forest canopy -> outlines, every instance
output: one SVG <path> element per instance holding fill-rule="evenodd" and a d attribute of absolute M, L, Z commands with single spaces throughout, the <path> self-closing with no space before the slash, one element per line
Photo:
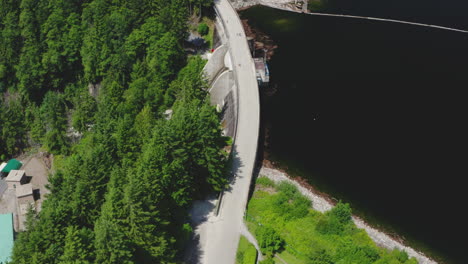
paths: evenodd
<path fill-rule="evenodd" d="M 181 251 L 192 231 L 188 221 L 188 207 L 193 200 L 209 192 L 221 190 L 226 184 L 225 172 L 226 154 L 223 150 L 228 140 L 221 134 L 219 115 L 209 103 L 205 82 L 201 74 L 205 61 L 196 56 L 187 57 L 183 46 L 188 30 L 188 17 L 195 7 L 209 7 L 212 1 L 197 0 L 0 0 L 0 156 L 3 160 L 14 156 L 31 147 L 40 147 L 57 156 L 53 172 L 49 177 L 51 193 L 44 202 L 40 214 L 28 214 L 27 231 L 20 233 L 15 244 L 11 263 L 175 263 L 180 261 Z M 164 113 L 170 109 L 173 113 L 170 118 Z"/>

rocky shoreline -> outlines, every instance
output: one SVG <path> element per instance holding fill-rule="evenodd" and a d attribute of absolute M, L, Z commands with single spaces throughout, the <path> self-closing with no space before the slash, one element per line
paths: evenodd
<path fill-rule="evenodd" d="M 284 172 L 277 169 L 264 166 L 263 165 L 259 173 L 259 177 L 267 177 L 275 182 L 287 181 L 295 185 L 301 193 L 312 201 L 312 206 L 316 211 L 324 212 L 333 208 L 335 203 L 332 198 L 324 194 L 320 193 L 304 181 L 292 178 Z M 437 264 L 437 262 L 429 258 L 421 252 L 417 251 L 410 247 L 406 246 L 402 240 L 391 236 L 375 228 L 370 226 L 363 220 L 353 215 L 353 220 L 357 227 L 365 230 L 373 241 L 379 246 L 391 250 L 395 248 L 405 251 L 409 256 L 417 259 L 419 264 Z"/>
<path fill-rule="evenodd" d="M 292 11 L 297 12 L 301 12 L 303 11 L 299 8 L 295 6 L 295 1 L 293 0 L 233 0 L 235 1 L 231 1 L 231 3 L 235 9 L 240 10 L 246 9 L 252 6 L 257 5 L 262 5 L 280 9 Z"/>

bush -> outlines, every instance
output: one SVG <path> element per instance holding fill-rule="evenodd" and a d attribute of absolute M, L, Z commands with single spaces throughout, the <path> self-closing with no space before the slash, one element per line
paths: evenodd
<path fill-rule="evenodd" d="M 297 219 L 305 217 L 308 213 L 311 206 L 311 201 L 305 197 L 297 190 L 296 186 L 286 182 L 279 183 L 277 188 L 280 193 L 274 197 L 274 203 L 275 211 L 282 216 L 287 220 Z"/>
<path fill-rule="evenodd" d="M 199 23 L 198 29 L 198 33 L 203 36 L 208 34 L 209 30 L 209 28 L 207 24 L 205 23 L 201 23 L 200 25 Z"/>
<path fill-rule="evenodd" d="M 284 181 L 278 184 L 278 190 L 283 193 L 287 196 L 293 198 L 291 197 L 296 197 L 299 193 L 295 185 L 292 184 L 285 181 Z"/>
<path fill-rule="evenodd" d="M 292 219 L 297 219 L 305 217 L 308 213 L 311 207 L 311 201 L 305 197 L 301 195 L 300 197 L 296 197 L 293 201 L 292 204 L 289 205 L 290 209 L 290 215 Z"/>
<path fill-rule="evenodd" d="M 359 245 L 355 244 L 351 238 L 347 238 L 342 240 L 338 249 L 335 257 L 344 263 L 354 263 L 367 264 L 371 264 L 375 262 L 380 259 L 379 251 L 375 246 L 369 245 Z"/>
<path fill-rule="evenodd" d="M 336 218 L 332 217 L 323 217 L 317 222 L 316 229 L 316 230 L 320 233 L 324 235 L 338 235 L 342 234 L 345 229 L 345 225 L 339 222 Z"/>
<path fill-rule="evenodd" d="M 256 235 L 259 241 L 259 245 L 262 251 L 265 255 L 271 255 L 276 252 L 277 252 L 282 249 L 284 242 L 283 240 L 273 228 L 265 226 L 263 226 L 258 228 L 257 233 Z"/>
<path fill-rule="evenodd" d="M 267 187 L 274 187 L 276 186 L 274 182 L 270 179 L 266 177 L 258 177 L 256 181 L 256 185 L 257 184 Z"/>
<path fill-rule="evenodd" d="M 326 250 L 322 249 L 315 251 L 314 253 L 308 256 L 308 260 L 310 260 L 306 263 L 315 264 L 332 264 L 334 263 L 331 256 Z"/>
<path fill-rule="evenodd" d="M 331 218 L 333 218 L 337 219 L 340 223 L 345 224 L 350 222 L 351 220 L 352 212 L 350 207 L 349 204 L 339 202 L 334 208 L 327 213 Z"/>
<path fill-rule="evenodd" d="M 405 251 L 401 251 L 397 249 L 394 249 L 391 253 L 391 255 L 395 257 L 399 262 L 404 263 L 409 260 L 409 256 L 408 255 Z"/>

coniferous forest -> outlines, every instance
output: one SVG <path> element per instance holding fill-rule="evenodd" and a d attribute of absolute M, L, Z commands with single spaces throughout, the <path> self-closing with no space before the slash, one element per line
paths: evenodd
<path fill-rule="evenodd" d="M 19 233 L 16 239 L 11 263 L 175 263 L 180 261 L 182 250 L 192 231 L 188 221 L 188 208 L 192 200 L 212 191 L 218 191 L 226 185 L 225 173 L 226 155 L 223 151 L 227 141 L 221 134 L 218 115 L 207 99 L 206 83 L 200 75 L 205 62 L 197 56 L 188 57 L 182 47 L 188 31 L 187 20 L 194 6 L 209 6 L 211 1 L 159 0 L 0 0 L 0 155 L 3 160 L 15 156 L 32 147 L 40 147 L 55 155 L 53 172 L 49 177 L 51 191 L 39 214 L 30 213 L 27 222 L 27 231 Z M 171 119 L 164 114 L 169 108 L 174 112 Z"/>

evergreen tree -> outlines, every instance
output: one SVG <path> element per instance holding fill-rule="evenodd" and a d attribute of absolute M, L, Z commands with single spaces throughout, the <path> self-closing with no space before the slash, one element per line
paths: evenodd
<path fill-rule="evenodd" d="M 93 232 L 86 228 L 80 228 L 76 226 L 70 226 L 66 229 L 66 233 L 64 251 L 63 255 L 58 259 L 60 259 L 58 263 L 63 264 L 88 264 L 92 263 L 94 253 L 93 244 Z"/>
<path fill-rule="evenodd" d="M 217 112 L 207 103 L 206 84 L 201 75 L 204 62 L 200 57 L 192 57 L 187 65 L 182 43 L 187 33 L 187 5 L 181 0 L 142 1 L 72 0 L 3 0 L 0 15 L 2 33 L 0 40 L 0 90 L 5 93 L 0 100 L 0 155 L 10 156 L 20 152 L 27 143 L 39 144 L 52 153 L 62 155 L 49 179 L 51 192 L 43 203 L 41 212 L 29 218 L 27 231 L 19 233 L 11 263 L 176 263 L 191 231 L 188 221 L 188 208 L 193 199 L 213 190 L 220 190 L 226 182 L 223 173 L 226 158 L 222 151 L 226 141 L 221 134 Z M 99 89 L 97 98 L 92 98 L 84 88 L 90 84 Z M 72 128 L 82 134 L 78 142 L 70 142 Z M 171 120 L 164 119 L 162 112 L 171 108 L 175 111 Z"/>
<path fill-rule="evenodd" d="M 96 252 L 96 263 L 110 264 L 117 263 L 128 264 L 133 263 L 134 249 L 128 236 L 129 232 L 127 219 L 128 215 L 126 203 L 123 189 L 127 181 L 126 176 L 123 170 L 114 170 L 112 173 L 106 196 L 106 201 L 102 207 L 100 216 L 95 225 L 95 232 L 96 238 L 95 242 Z"/>
<path fill-rule="evenodd" d="M 67 121 L 66 112 L 67 108 L 64 99 L 63 94 L 58 93 L 54 92 L 48 92 L 45 96 L 40 108 L 41 117 L 44 124 L 45 130 L 44 140 L 43 142 L 46 148 L 51 152 L 55 154 L 62 153 L 66 153 L 68 146 L 68 140 L 66 135 L 67 125 Z"/>

